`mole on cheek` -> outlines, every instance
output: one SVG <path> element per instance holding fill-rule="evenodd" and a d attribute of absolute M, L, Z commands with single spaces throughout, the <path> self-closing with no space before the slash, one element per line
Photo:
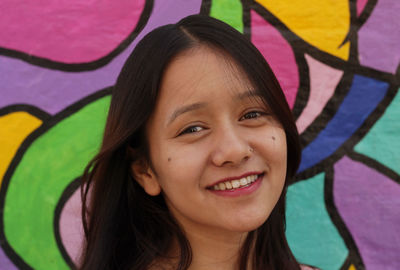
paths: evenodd
<path fill-rule="evenodd" d="M 272 138 L 272 140 L 275 140 L 276 139 L 273 135 Z"/>
<path fill-rule="evenodd" d="M 168 162 L 172 161 L 171 160 L 170 156 L 169 158 L 168 156 Z"/>

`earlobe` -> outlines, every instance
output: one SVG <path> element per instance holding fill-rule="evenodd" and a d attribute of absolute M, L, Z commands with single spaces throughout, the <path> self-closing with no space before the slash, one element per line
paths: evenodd
<path fill-rule="evenodd" d="M 161 190 L 161 186 L 159 185 L 158 180 L 156 176 L 152 170 L 147 164 L 148 163 L 141 159 L 138 159 L 131 163 L 131 172 L 133 177 L 137 182 L 145 191 L 148 195 L 152 196 L 156 196 L 160 194 Z"/>

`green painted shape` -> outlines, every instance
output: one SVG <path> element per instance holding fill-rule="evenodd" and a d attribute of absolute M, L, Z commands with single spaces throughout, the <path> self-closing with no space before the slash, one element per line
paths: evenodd
<path fill-rule="evenodd" d="M 25 153 L 14 173 L 8 187 L 5 200 L 4 217 L 4 231 L 8 242 L 17 254 L 29 265 L 35 269 L 69 269 L 58 248 L 55 237 L 54 226 L 54 215 L 56 206 L 65 188 L 75 179 L 81 175 L 85 166 L 98 150 L 102 136 L 107 112 L 109 105 L 110 97 L 105 97 L 91 103 L 70 116 L 61 121 L 35 140 Z"/>
<path fill-rule="evenodd" d="M 242 4 L 240 0 L 212 0 L 211 3 L 210 16 L 218 19 L 230 25 L 243 34 L 243 9 Z"/>
<path fill-rule="evenodd" d="M 301 263 L 312 265 L 325 270 L 336 270 L 340 268 L 347 257 L 349 252 L 344 242 L 330 218 L 326 209 L 324 199 L 324 174 L 322 173 L 311 178 L 294 184 L 288 188 L 287 199 L 286 219 L 287 225 L 286 234 L 289 245 L 297 260 Z"/>
<path fill-rule="evenodd" d="M 400 174 L 400 156 L 398 152 L 400 149 L 400 94 L 399 91 L 391 103 L 386 109 L 383 115 L 375 124 L 367 134 L 355 147 L 355 151 L 370 157 L 383 164 L 399 174 Z"/>

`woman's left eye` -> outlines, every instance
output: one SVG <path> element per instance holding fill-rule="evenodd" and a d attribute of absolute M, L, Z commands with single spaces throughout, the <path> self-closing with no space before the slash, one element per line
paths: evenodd
<path fill-rule="evenodd" d="M 249 119 L 257 118 L 265 114 L 265 113 L 257 111 L 252 111 L 250 112 L 249 112 L 243 115 L 240 119 L 240 120 L 244 120 Z"/>
<path fill-rule="evenodd" d="M 185 129 L 177 135 L 180 136 L 186 134 L 196 133 L 202 130 L 203 128 L 199 126 L 191 126 Z"/>

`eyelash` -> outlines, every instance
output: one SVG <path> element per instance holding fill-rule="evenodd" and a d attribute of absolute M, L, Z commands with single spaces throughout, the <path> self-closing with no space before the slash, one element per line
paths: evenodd
<path fill-rule="evenodd" d="M 180 136 L 186 134 L 195 133 L 199 131 L 193 131 L 193 129 L 198 128 L 203 128 L 199 126 L 189 126 L 189 127 L 185 129 L 180 133 L 177 135 Z"/>
<path fill-rule="evenodd" d="M 267 113 L 260 111 L 250 111 L 245 114 L 239 119 L 240 121 L 245 120 L 249 120 L 257 118 L 262 116 L 267 115 Z M 200 131 L 200 130 L 193 131 L 195 130 L 193 129 L 199 129 L 197 128 L 204 129 L 203 127 L 199 126 L 190 126 L 188 127 L 178 134 L 178 136 L 184 135 L 187 134 L 196 133 Z M 247 115 L 249 115 L 252 114 L 252 117 L 250 117 L 246 118 Z M 254 115 L 257 114 L 257 116 Z"/>
<path fill-rule="evenodd" d="M 266 113 L 261 111 L 252 111 L 248 112 L 239 119 L 242 120 L 247 120 L 257 118 L 261 116 L 266 115 Z M 254 116 L 254 114 L 257 114 L 259 115 L 255 117 L 253 117 L 246 118 L 247 115 L 251 115 L 249 114 L 253 114 L 253 115 Z"/>

